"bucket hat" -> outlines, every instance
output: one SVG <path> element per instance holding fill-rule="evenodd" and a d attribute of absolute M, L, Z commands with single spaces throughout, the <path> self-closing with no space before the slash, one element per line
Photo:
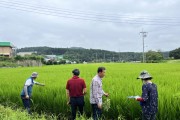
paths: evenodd
<path fill-rule="evenodd" d="M 140 73 L 139 77 L 136 78 L 139 79 L 144 79 L 142 80 L 147 79 L 149 78 L 152 79 L 152 76 L 145 70 L 144 70 Z"/>

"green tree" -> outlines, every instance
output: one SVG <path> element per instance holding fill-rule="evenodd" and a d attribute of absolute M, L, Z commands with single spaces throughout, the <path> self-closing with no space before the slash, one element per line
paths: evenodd
<path fill-rule="evenodd" d="M 17 61 L 20 60 L 20 61 L 25 59 L 19 55 L 17 55 L 17 57 L 16 55 L 14 59 Z"/>
<path fill-rule="evenodd" d="M 177 48 L 177 49 L 170 51 L 170 57 L 173 57 L 175 59 L 180 59 L 180 48 Z"/>
<path fill-rule="evenodd" d="M 159 50 L 158 52 L 150 50 L 150 52 L 149 50 L 146 54 L 146 61 L 152 63 L 161 62 L 159 61 L 163 60 L 163 56 L 161 52 Z"/>

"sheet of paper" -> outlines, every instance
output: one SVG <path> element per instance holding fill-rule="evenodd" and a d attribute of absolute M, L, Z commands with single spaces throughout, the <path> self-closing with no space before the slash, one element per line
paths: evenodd
<path fill-rule="evenodd" d="M 139 96 L 128 96 L 128 98 L 132 99 L 139 98 L 141 97 Z"/>

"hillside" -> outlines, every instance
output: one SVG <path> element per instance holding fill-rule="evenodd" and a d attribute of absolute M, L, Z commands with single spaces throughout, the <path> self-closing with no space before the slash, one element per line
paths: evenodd
<path fill-rule="evenodd" d="M 83 62 L 83 61 L 90 62 L 107 62 L 130 61 L 140 61 L 141 57 L 141 53 L 131 52 L 116 52 L 104 50 L 96 49 L 88 49 L 75 47 L 69 48 L 60 48 L 42 47 L 25 47 L 27 48 L 22 48 L 17 50 L 17 52 L 30 52 L 35 51 L 40 55 L 64 55 L 64 58 L 69 60 Z"/>

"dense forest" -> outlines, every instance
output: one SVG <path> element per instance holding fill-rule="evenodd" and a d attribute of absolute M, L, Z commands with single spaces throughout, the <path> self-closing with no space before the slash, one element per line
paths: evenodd
<path fill-rule="evenodd" d="M 173 57 L 175 59 L 180 59 L 180 48 L 177 48 L 177 49 L 170 51 L 170 57 Z"/>
<path fill-rule="evenodd" d="M 142 54 L 141 53 L 129 52 L 115 52 L 103 50 L 97 49 L 93 49 L 75 48 L 77 47 L 69 48 L 60 48 L 42 47 L 28 47 L 26 48 L 22 48 L 17 50 L 17 52 L 37 52 L 38 55 L 63 55 L 65 59 L 70 59 L 68 60 L 83 62 L 83 61 L 90 62 L 115 62 L 122 61 L 120 62 L 127 61 L 140 61 L 141 59 Z"/>
<path fill-rule="evenodd" d="M 77 47 L 67 48 L 60 48 L 42 47 L 25 47 L 27 48 L 22 48 L 17 50 L 17 52 L 35 52 L 39 55 L 63 55 L 65 60 L 66 59 L 73 61 L 82 62 L 84 61 L 89 62 L 118 62 L 135 61 L 141 61 L 142 59 L 142 53 L 138 52 L 116 52 L 104 50 L 96 49 L 86 49 Z M 170 58 L 169 57 L 169 52 L 161 52 L 162 55 L 164 59 Z M 160 53 L 159 51 L 158 53 Z"/>

